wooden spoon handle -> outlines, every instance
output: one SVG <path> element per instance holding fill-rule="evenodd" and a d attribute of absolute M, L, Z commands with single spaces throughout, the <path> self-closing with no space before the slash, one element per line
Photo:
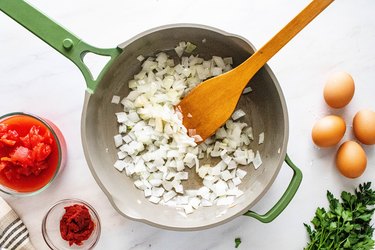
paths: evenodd
<path fill-rule="evenodd" d="M 328 6 L 335 0 L 314 0 L 304 9 L 282 29 L 261 48 L 257 51 L 249 58 L 239 66 L 245 73 L 243 73 L 247 75 L 252 77 L 257 71 L 285 45 L 297 34 L 319 14 Z"/>

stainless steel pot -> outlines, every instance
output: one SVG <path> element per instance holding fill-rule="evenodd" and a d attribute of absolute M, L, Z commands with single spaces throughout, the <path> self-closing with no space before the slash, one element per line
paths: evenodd
<path fill-rule="evenodd" d="M 270 222 L 280 214 L 290 202 L 299 187 L 302 177 L 300 170 L 292 163 L 286 154 L 288 135 L 288 116 L 285 100 L 277 79 L 267 65 L 262 68 L 250 82 L 253 92 L 242 97 L 238 105 L 250 115 L 245 118 L 247 123 L 252 125 L 255 135 L 265 131 L 265 143 L 260 145 L 254 143 L 253 148 L 261 152 L 263 163 L 258 170 L 248 167 L 248 173 L 240 188 L 245 191 L 233 207 L 219 206 L 201 208 L 187 216 L 176 209 L 166 206 L 153 204 L 144 198 L 143 193 L 135 188 L 132 180 L 112 167 L 118 155 L 112 138 L 118 131 L 115 113 L 122 108 L 111 104 L 112 95 L 126 96 L 129 91 L 127 83 L 140 69 L 140 62 L 136 59 L 138 55 L 151 56 L 161 51 L 170 52 L 181 41 L 189 41 L 197 45 L 196 53 L 205 58 L 215 55 L 233 57 L 234 64 L 238 65 L 251 55 L 255 49 L 246 39 L 211 27 L 192 24 L 178 24 L 160 27 L 147 31 L 112 49 L 100 49 L 87 44 L 23 1 L 3 0 L 0 4 L 0 9 L 75 63 L 82 72 L 86 80 L 87 88 L 82 116 L 82 142 L 87 162 L 93 176 L 117 211 L 128 218 L 159 227 L 176 230 L 195 230 L 209 228 L 226 222 L 242 214 L 256 218 L 263 222 Z M 271 210 L 262 216 L 249 210 L 266 192 L 272 184 L 284 161 L 293 169 L 293 176 L 289 185 L 282 197 Z M 91 52 L 112 57 L 95 80 L 89 70 L 83 62 L 83 58 L 87 52 Z M 186 185 L 193 185 L 194 181 L 190 180 Z"/>

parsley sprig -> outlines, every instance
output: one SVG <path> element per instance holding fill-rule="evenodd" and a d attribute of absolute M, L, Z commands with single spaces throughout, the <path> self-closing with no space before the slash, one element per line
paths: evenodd
<path fill-rule="evenodd" d="M 323 208 L 317 208 L 315 215 L 312 222 L 314 229 L 309 225 L 305 224 L 310 240 L 305 249 L 306 250 L 350 249 L 361 250 L 369 250 L 374 248 L 374 239 L 372 238 L 374 229 L 370 223 L 375 210 L 375 191 L 371 189 L 371 181 L 360 185 L 353 194 L 345 191 L 341 192 L 341 198 L 342 202 L 335 198 L 331 192 L 327 191 L 327 196 L 329 203 L 329 210 L 327 211 Z"/>

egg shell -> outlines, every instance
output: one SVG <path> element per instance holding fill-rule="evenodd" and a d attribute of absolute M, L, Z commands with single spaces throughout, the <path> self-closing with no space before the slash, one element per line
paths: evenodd
<path fill-rule="evenodd" d="M 355 90 L 355 86 L 354 81 L 350 74 L 343 72 L 337 72 L 329 77 L 324 88 L 324 98 L 326 102 L 330 107 L 335 108 L 341 108 L 345 106 L 350 102 L 354 95 Z"/>
<path fill-rule="evenodd" d="M 375 144 L 375 112 L 367 109 L 357 112 L 353 119 L 353 130 L 354 134 L 358 140 L 362 143 L 367 145 L 371 145 Z"/>
<path fill-rule="evenodd" d="M 356 178 L 362 175 L 366 168 L 367 163 L 367 159 L 366 154 L 361 145 L 354 141 L 347 141 L 341 145 L 337 152 L 336 157 L 336 165 L 341 174 L 349 178 Z"/>
<path fill-rule="evenodd" d="M 312 130 L 312 139 L 315 144 L 320 147 L 330 147 L 335 145 L 340 142 L 344 135 L 346 130 L 345 122 L 340 116 L 330 115 L 323 118 L 316 122 Z"/>

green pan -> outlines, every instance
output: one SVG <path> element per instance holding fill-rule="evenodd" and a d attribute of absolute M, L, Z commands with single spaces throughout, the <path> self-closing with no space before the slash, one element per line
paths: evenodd
<path fill-rule="evenodd" d="M 117 211 L 128 218 L 166 229 L 179 230 L 198 230 L 212 227 L 226 222 L 244 214 L 255 218 L 263 222 L 269 222 L 275 219 L 287 206 L 295 194 L 302 180 L 302 173 L 290 160 L 286 154 L 288 135 L 288 116 L 285 100 L 277 79 L 267 65 L 262 68 L 251 81 L 252 93 L 242 97 L 238 106 L 251 116 L 245 117 L 246 122 L 252 126 L 255 134 L 265 132 L 265 143 L 253 147 L 261 152 L 263 165 L 255 171 L 252 166 L 247 168 L 248 173 L 240 187 L 245 193 L 236 200 L 236 205 L 231 207 L 223 206 L 204 207 L 187 216 L 174 208 L 150 203 L 139 190 L 134 187 L 133 181 L 124 174 L 117 171 L 113 165 L 117 158 L 117 152 L 112 138 L 118 130 L 115 113 L 121 110 L 120 105 L 111 104 L 112 95 L 126 96 L 129 92 L 127 82 L 141 69 L 141 63 L 136 59 L 138 55 L 151 56 L 160 51 L 171 52 L 180 41 L 189 41 L 197 45 L 196 53 L 207 59 L 213 55 L 233 57 L 234 65 L 238 65 L 251 55 L 256 49 L 245 39 L 208 26 L 188 24 L 180 24 L 165 26 L 147 31 L 112 49 L 100 49 L 86 43 L 56 23 L 22 0 L 0 0 L 0 10 L 1 10 L 43 40 L 77 65 L 86 80 L 87 88 L 82 116 L 81 130 L 83 147 L 90 170 L 95 179 Z M 249 211 L 272 185 L 284 161 L 293 169 L 293 176 L 287 189 L 279 201 L 264 215 Z M 89 52 L 111 58 L 95 80 L 82 59 Z"/>

